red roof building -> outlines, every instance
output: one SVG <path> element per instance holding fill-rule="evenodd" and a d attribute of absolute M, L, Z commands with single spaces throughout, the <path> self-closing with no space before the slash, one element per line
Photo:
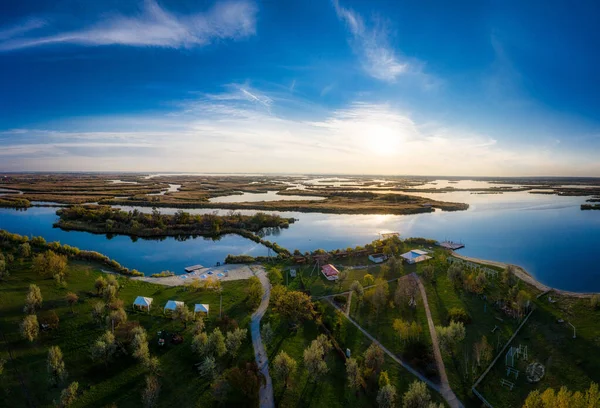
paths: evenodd
<path fill-rule="evenodd" d="M 330 264 L 327 264 L 322 266 L 322 272 L 326 279 L 329 280 L 337 280 L 339 277 L 340 272 L 334 266 Z"/>

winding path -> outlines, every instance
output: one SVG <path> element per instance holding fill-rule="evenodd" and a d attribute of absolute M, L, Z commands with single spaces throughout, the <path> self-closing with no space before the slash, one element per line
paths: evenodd
<path fill-rule="evenodd" d="M 252 270 L 259 279 L 263 287 L 264 291 L 263 297 L 259 306 L 252 316 L 250 325 L 252 341 L 255 354 L 255 358 L 259 369 L 264 376 L 265 382 L 261 387 L 259 391 L 260 408 L 274 408 L 274 396 L 272 382 L 269 372 L 268 361 L 268 357 L 263 344 L 260 332 L 260 322 L 268 307 L 270 296 L 270 290 L 271 286 L 265 270 L 262 266 L 253 266 Z"/>

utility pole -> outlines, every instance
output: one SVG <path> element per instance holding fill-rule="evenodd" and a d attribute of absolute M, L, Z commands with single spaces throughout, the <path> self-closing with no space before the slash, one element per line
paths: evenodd
<path fill-rule="evenodd" d="M 569 322 L 567 323 L 572 327 L 573 327 L 574 332 L 573 335 L 573 339 L 576 339 L 576 329 L 574 325 Z"/>

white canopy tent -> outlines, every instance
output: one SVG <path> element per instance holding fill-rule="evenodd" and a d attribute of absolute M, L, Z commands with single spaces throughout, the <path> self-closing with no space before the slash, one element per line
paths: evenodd
<path fill-rule="evenodd" d="M 153 298 L 138 296 L 133 303 L 134 308 L 145 309 L 149 312 L 150 310 L 151 305 L 153 301 Z"/>
<path fill-rule="evenodd" d="M 206 313 L 207 317 L 209 313 L 209 304 L 195 304 L 194 313 L 195 314 L 199 312 L 202 313 Z"/>
<path fill-rule="evenodd" d="M 165 314 L 167 310 L 172 311 L 176 310 L 176 309 L 179 305 L 184 306 L 184 302 L 180 301 L 169 300 L 166 304 L 164 308 L 164 310 Z"/>

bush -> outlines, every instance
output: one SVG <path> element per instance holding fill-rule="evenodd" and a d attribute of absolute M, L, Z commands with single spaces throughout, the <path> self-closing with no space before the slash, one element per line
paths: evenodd
<path fill-rule="evenodd" d="M 471 318 L 465 310 L 461 308 L 455 307 L 451 308 L 448 312 L 448 323 L 452 322 L 450 321 L 461 322 L 467 324 L 471 322 Z"/>

